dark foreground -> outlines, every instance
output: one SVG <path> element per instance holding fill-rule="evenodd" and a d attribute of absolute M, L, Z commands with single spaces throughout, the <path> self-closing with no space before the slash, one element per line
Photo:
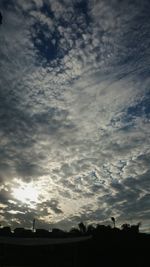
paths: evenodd
<path fill-rule="evenodd" d="M 28 246 L 8 244 L 0 244 L 0 267 L 9 266 L 41 266 L 48 267 L 46 266 L 59 267 L 75 267 L 77 266 L 92 267 L 119 266 L 131 266 L 135 267 L 139 266 L 142 267 L 149 266 L 150 262 L 149 260 L 150 248 L 150 236 L 142 234 L 134 235 L 129 235 L 125 233 L 121 235 L 116 235 L 109 237 L 105 236 L 94 236 L 87 240 L 80 242 L 80 241 L 61 244 L 41 245 L 34 245 Z"/>

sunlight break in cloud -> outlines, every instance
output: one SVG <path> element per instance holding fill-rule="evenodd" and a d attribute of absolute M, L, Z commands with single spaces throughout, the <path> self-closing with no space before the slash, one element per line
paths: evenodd
<path fill-rule="evenodd" d="M 35 203 L 35 205 L 38 201 L 38 193 L 36 189 L 34 187 L 32 183 L 28 184 L 26 184 L 22 182 L 21 181 L 20 185 L 15 188 L 12 189 L 12 194 L 14 198 L 24 203 L 25 204 L 27 204 L 32 207 L 32 203 Z"/>

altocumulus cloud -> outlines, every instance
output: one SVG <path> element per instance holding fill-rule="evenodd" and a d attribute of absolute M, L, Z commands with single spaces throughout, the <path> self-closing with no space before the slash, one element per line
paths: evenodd
<path fill-rule="evenodd" d="M 0 8 L 3 15 L 3 23 L 0 27 L 0 74 L 0 195 L 1 209 L 0 220 L 4 224 L 31 226 L 32 218 L 37 217 L 39 226 L 50 228 L 52 224 L 66 229 L 82 220 L 88 223 L 107 222 L 111 216 L 116 216 L 119 224 L 125 221 L 143 222 L 143 231 L 149 231 L 149 158 L 150 152 L 149 137 L 149 74 L 148 67 L 150 63 L 149 54 L 149 25 L 150 21 L 149 12 L 150 5 L 149 1 L 121 1 L 116 0 L 100 1 L 89 0 L 67 1 L 36 0 L 28 1 L 15 1 L 1 1 Z M 13 193 L 15 188 L 32 185 L 38 194 L 37 200 L 30 198 L 30 205 L 18 200 Z"/>

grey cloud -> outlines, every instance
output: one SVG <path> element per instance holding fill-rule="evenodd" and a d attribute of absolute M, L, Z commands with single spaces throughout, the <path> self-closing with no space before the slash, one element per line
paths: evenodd
<path fill-rule="evenodd" d="M 56 214 L 60 214 L 64 212 L 61 210 L 59 201 L 57 199 L 53 199 L 53 198 L 47 201 L 44 201 L 39 204 L 38 203 L 38 208 L 41 210 L 40 215 L 46 215 L 48 214 L 48 210 L 51 209 L 51 211 L 55 213 Z"/>
<path fill-rule="evenodd" d="M 109 195 L 108 193 L 106 197 L 104 197 L 104 198 L 108 206 L 110 206 L 112 210 L 117 211 L 118 215 L 119 214 L 118 218 L 126 219 L 130 219 L 132 218 L 136 220 L 139 218 L 139 219 L 143 220 L 144 216 L 148 221 L 149 217 L 149 195 L 148 172 L 147 174 L 139 176 L 138 178 L 128 178 L 124 180 L 120 183 L 113 183 L 110 185 L 112 189 L 113 195 Z"/>
<path fill-rule="evenodd" d="M 72 224 L 77 226 L 80 221 L 81 223 L 81 221 L 85 223 L 86 224 L 100 222 L 107 220 L 108 217 L 110 217 L 111 211 L 107 211 L 103 209 L 99 208 L 94 211 L 90 210 L 89 211 L 87 207 L 85 210 L 85 211 L 80 212 L 78 216 L 74 216 L 70 217 L 70 219 L 72 223 Z"/>
<path fill-rule="evenodd" d="M 62 210 L 58 207 L 59 205 L 58 201 L 54 199 L 51 199 L 50 204 L 49 205 L 52 210 L 57 214 L 63 213 L 62 212 Z"/>
<path fill-rule="evenodd" d="M 3 188 L 5 189 L 1 189 L 0 192 L 0 203 L 8 205 L 6 204 L 8 204 L 8 200 L 9 194 L 7 190 L 6 189 L 8 188 Z"/>
<path fill-rule="evenodd" d="M 53 199 L 52 199 L 48 201 L 41 202 L 41 204 L 38 204 L 37 208 L 35 209 L 32 208 L 32 209 L 28 207 L 29 206 L 24 204 L 20 205 L 21 204 L 17 201 L 16 203 L 11 200 L 9 201 L 7 198 L 7 206 L 5 206 L 2 210 L 1 214 L 5 214 L 5 220 L 6 220 L 8 224 L 13 223 L 13 226 L 14 228 L 21 224 L 24 227 L 32 227 L 32 224 L 33 218 L 36 218 L 36 221 L 37 227 L 43 225 L 43 227 L 48 227 L 48 223 L 44 222 L 44 217 L 48 215 L 48 214 L 52 215 L 53 213 L 56 214 L 61 214 L 63 213 L 61 209 L 59 208 L 59 204 L 57 200 Z M 2 203 L 4 203 L 3 201 L 2 199 Z M 43 221 L 42 223 L 42 219 L 43 217 Z M 37 211 L 38 208 L 38 213 Z M 51 213 L 50 211 L 51 209 Z M 40 220 L 39 218 L 40 216 Z"/>
<path fill-rule="evenodd" d="M 68 119 L 68 111 L 54 108 L 49 108 L 47 111 L 34 114 L 33 115 L 26 110 L 20 110 L 21 100 L 15 102 L 15 94 L 10 95 L 6 91 L 4 95 L 2 91 L 2 95 L 1 116 L 0 114 L 1 122 L 1 149 L 0 153 L 1 163 L 1 170 L 4 169 L 6 165 L 11 169 L 12 162 L 17 173 L 24 176 L 31 175 L 29 176 L 41 174 L 42 168 L 41 171 L 37 163 L 41 161 L 40 156 L 40 150 L 38 155 L 34 148 L 38 141 L 42 137 L 42 133 L 48 136 L 53 135 L 53 138 L 57 138 L 57 135 L 61 135 L 61 131 L 71 129 L 75 127 Z M 29 148 L 33 147 L 32 153 Z"/>
<path fill-rule="evenodd" d="M 124 180 L 123 184 L 126 186 L 137 189 L 138 191 L 138 189 L 141 190 L 139 189 L 143 190 L 142 189 L 146 191 L 149 191 L 150 187 L 149 189 L 150 185 L 149 187 L 149 178 L 150 172 L 149 170 L 143 174 L 139 175 L 134 179 L 135 178 L 129 178 Z"/>

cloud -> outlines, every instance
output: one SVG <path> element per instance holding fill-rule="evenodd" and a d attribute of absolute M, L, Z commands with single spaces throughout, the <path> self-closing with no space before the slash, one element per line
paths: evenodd
<path fill-rule="evenodd" d="M 86 221 L 106 221 L 108 217 L 116 215 L 120 221 L 132 213 L 137 220 L 141 218 L 147 225 L 149 156 L 149 76 L 148 72 L 149 60 L 148 54 L 149 44 L 149 30 L 148 1 L 129 1 L 120 3 L 120 1 L 40 1 L 34 0 L 29 3 L 17 1 L 7 4 L 3 0 L 0 6 L 3 13 L 4 22 L 0 29 L 1 40 L 0 55 L 1 59 L 0 68 L 1 73 L 0 84 L 1 88 L 0 95 L 1 104 L 0 109 L 0 165 L 1 171 L 0 180 L 4 188 L 0 189 L 0 195 L 1 203 L 8 206 L 3 208 L 3 220 L 8 222 L 12 217 L 11 208 L 15 214 L 16 222 L 12 221 L 12 225 L 20 222 L 29 225 L 35 215 L 39 214 L 39 224 L 47 226 L 51 222 L 66 227 L 77 222 L 81 218 Z M 15 201 L 11 193 L 11 188 L 17 186 L 16 178 L 26 183 L 33 183 L 36 189 L 40 192 L 39 197 L 41 204 L 37 203 L 37 208 L 25 207 L 25 203 L 18 208 L 19 202 L 13 204 L 9 201 Z M 24 207 L 28 219 L 24 219 Z"/>

